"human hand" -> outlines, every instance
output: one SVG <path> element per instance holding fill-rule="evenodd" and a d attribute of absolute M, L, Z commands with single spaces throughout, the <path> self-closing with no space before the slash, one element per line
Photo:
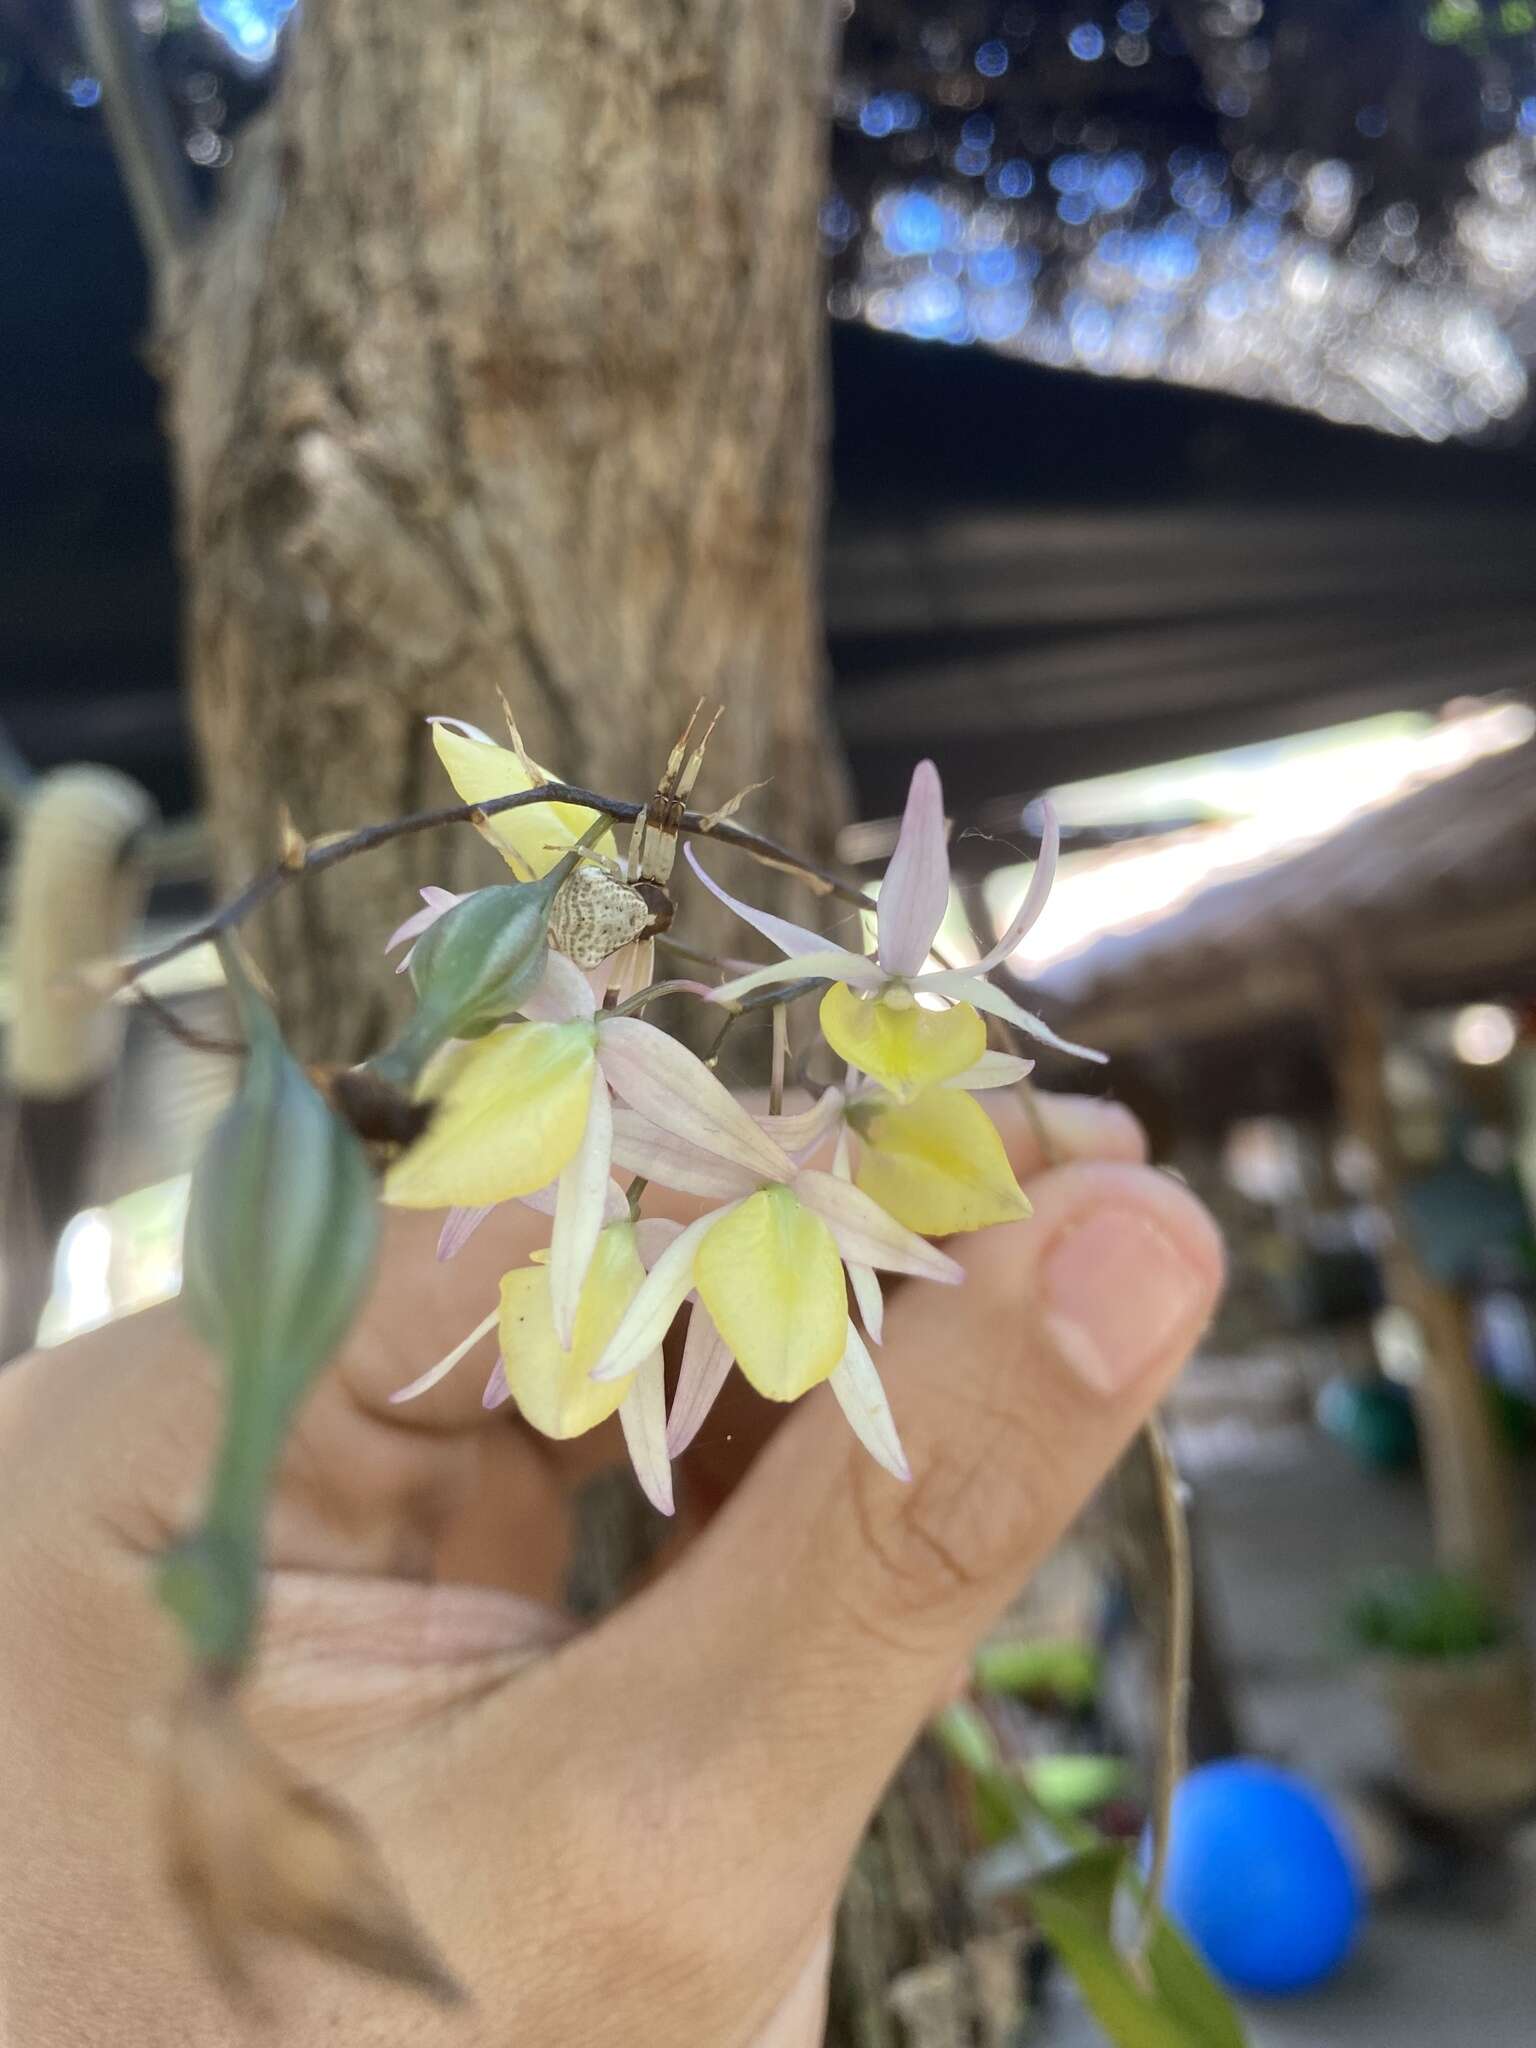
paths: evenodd
<path fill-rule="evenodd" d="M 1212 1223 L 1179 1184 L 1142 1166 L 1140 1133 L 1123 1111 L 1070 1098 L 1041 1098 L 1059 1163 L 1048 1168 L 1020 1118 L 1006 1132 L 1035 1217 L 957 1243 L 964 1288 L 904 1287 L 892 1297 L 880 1367 L 915 1478 L 904 1487 L 868 1462 L 821 1391 L 784 1416 L 733 1384 L 678 1470 L 681 1511 L 668 1565 L 614 1615 L 582 1634 L 558 1614 L 576 1483 L 617 1446 L 597 1437 L 558 1447 L 480 1405 L 484 1373 L 470 1366 L 404 1410 L 387 1398 L 480 1314 L 503 1268 L 526 1258 L 539 1223 L 487 1226 L 452 1266 L 435 1265 L 426 1219 L 389 1217 L 375 1296 L 299 1420 L 271 1517 L 269 1613 L 247 1707 L 264 1741 L 362 1815 L 416 1912 L 474 1998 L 453 2012 L 290 1947 L 262 1964 L 285 2044 L 701 2044 L 706 2048 L 810 2048 L 821 2039 L 831 1922 L 850 1855 L 888 1777 L 987 1625 L 1056 1540 L 1185 1361 L 1216 1300 L 1222 1259 Z M 169 1308 L 148 1312 L 21 1363 L 0 1380 L 1 1802 L 8 1846 L 0 1889 L 0 1971 L 8 2038 L 29 2044 L 212 2045 L 241 2037 L 161 1873 L 156 1764 L 144 1739 L 185 1675 L 179 1639 L 150 1596 L 147 1562 L 192 1520 L 218 1425 L 217 1372 Z"/>

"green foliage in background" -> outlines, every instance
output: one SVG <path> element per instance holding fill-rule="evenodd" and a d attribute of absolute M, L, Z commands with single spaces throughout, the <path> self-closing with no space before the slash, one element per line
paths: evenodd
<path fill-rule="evenodd" d="M 1393 1657 L 1450 1661 L 1476 1657 L 1509 1641 L 1511 1629 L 1508 1617 L 1476 1584 L 1455 1574 L 1436 1572 L 1386 1574 L 1364 1587 L 1351 1602 L 1344 1620 L 1353 1643 L 1368 1651 Z"/>
<path fill-rule="evenodd" d="M 1159 1907 L 1148 1918 L 1144 1884 L 1127 1845 L 1107 1840 L 1089 1825 L 1041 1803 L 1024 1771 L 1003 1763 L 986 1720 L 970 1706 L 955 1705 L 934 1726 L 939 1743 L 973 1781 L 984 1840 L 1016 1846 L 1023 1860 L 1016 1884 L 1042 1934 L 1075 1981 L 1084 2001 L 1115 2048 L 1247 2048 L 1247 2038 L 1237 2012 L 1200 1957 Z"/>

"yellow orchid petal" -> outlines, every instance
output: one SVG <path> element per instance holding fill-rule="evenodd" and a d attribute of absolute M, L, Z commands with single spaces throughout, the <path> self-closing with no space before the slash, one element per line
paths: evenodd
<path fill-rule="evenodd" d="M 589 1376 L 645 1276 L 631 1223 L 611 1224 L 602 1232 L 580 1296 L 570 1352 L 562 1352 L 555 1330 L 547 1266 L 531 1266 L 508 1273 L 501 1283 L 500 1340 L 507 1383 L 523 1417 L 542 1434 L 563 1440 L 596 1427 L 619 1408 L 634 1376 L 595 1383 Z"/>
<path fill-rule="evenodd" d="M 384 1200 L 407 1208 L 480 1207 L 534 1192 L 556 1178 L 577 1151 L 585 1129 L 596 1071 L 595 1032 L 591 1023 L 517 1023 L 473 1042 L 450 1047 L 429 1066 L 418 1093 L 436 1106 L 426 1131 L 391 1168 L 384 1183 Z"/>
<path fill-rule="evenodd" d="M 1031 1206 L 1019 1187 L 997 1129 L 983 1108 L 961 1091 L 941 1088 L 929 1091 L 908 1105 L 893 1102 L 861 1107 L 855 1123 L 863 1140 L 855 1184 L 897 1221 L 922 1236 L 939 1236 L 970 1231 L 1029 1216 Z"/>
<path fill-rule="evenodd" d="M 904 1101 L 929 1087 L 959 1075 L 979 1059 L 986 1046 L 986 1025 L 971 1004 L 961 1003 L 941 1012 L 922 1008 L 905 989 L 866 998 L 840 982 L 828 990 L 820 1006 L 820 1026 L 829 1045 L 842 1058 Z"/>
<path fill-rule="evenodd" d="M 840 1362 L 847 1338 L 847 1297 L 840 1258 L 830 1229 L 785 1187 L 762 1188 L 723 1217 L 704 1237 L 695 1256 L 694 1283 L 721 1336 L 752 1385 L 769 1400 L 792 1401 L 830 1375 Z"/>
<path fill-rule="evenodd" d="M 487 818 L 484 829 L 521 880 L 541 878 L 576 843 L 598 815 L 584 807 L 561 803 L 540 803 Z M 459 797 L 467 803 L 480 803 L 535 787 L 535 779 L 552 779 L 537 763 L 524 763 L 515 752 L 488 741 L 472 740 L 442 724 L 432 726 L 435 749 Z M 617 846 L 610 831 L 595 841 L 592 852 L 616 861 Z"/>

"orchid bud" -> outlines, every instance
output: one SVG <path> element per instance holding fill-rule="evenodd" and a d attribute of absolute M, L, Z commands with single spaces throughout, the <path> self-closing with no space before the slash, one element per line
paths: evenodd
<path fill-rule="evenodd" d="M 606 818 L 598 818 L 572 851 L 538 881 L 495 885 L 473 892 L 444 913 L 416 941 L 408 970 L 418 997 L 418 1009 L 396 1044 L 369 1064 L 372 1072 L 400 1086 L 410 1086 L 431 1056 L 450 1040 L 481 1037 L 505 1020 L 537 984 L 544 971 L 550 920 L 557 895 L 578 864 L 587 843 L 608 828 Z"/>
<path fill-rule="evenodd" d="M 248 1649 L 258 1603 L 261 1531 L 268 1485 L 294 1410 L 356 1314 L 371 1271 L 378 1232 L 373 1180 L 359 1142 L 329 1108 L 284 1046 L 277 1023 L 229 948 L 224 964 L 249 1049 L 242 1086 L 215 1127 L 193 1174 L 184 1253 L 183 1302 L 196 1330 L 223 1359 L 228 1385 L 223 1442 L 204 1524 L 162 1566 L 161 1591 L 204 1661 L 236 1667 Z"/>

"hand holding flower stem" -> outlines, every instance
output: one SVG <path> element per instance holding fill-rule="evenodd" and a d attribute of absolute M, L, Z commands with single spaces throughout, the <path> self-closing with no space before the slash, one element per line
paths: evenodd
<path fill-rule="evenodd" d="M 737 1367 L 761 1397 L 791 1403 L 824 1381 L 873 1460 L 898 1481 L 911 1471 L 875 1358 L 883 1333 L 882 1273 L 956 1283 L 962 1267 L 930 1241 L 1026 1217 L 1030 1207 L 975 1092 L 1019 1081 L 1030 1063 L 986 1048 L 985 1012 L 1015 1031 L 1091 1060 L 990 982 L 1042 910 L 1059 844 L 1050 808 L 1032 886 L 998 943 L 967 969 L 929 964 L 951 891 L 942 793 L 931 763 L 916 769 L 895 852 L 876 898 L 877 948 L 870 957 L 724 893 L 687 850 L 693 874 L 786 957 L 720 984 L 651 978 L 652 942 L 673 920 L 668 881 L 676 833 L 713 837 L 864 910 L 872 899 L 818 864 L 683 800 L 703 752 L 679 743 L 657 796 L 644 803 L 610 799 L 559 781 L 472 727 L 435 721 L 434 742 L 462 803 L 306 845 L 291 836 L 277 865 L 200 924 L 124 972 L 128 982 L 205 937 L 222 937 L 287 882 L 412 832 L 469 821 L 503 853 L 515 879 L 461 898 L 433 889 L 389 944 L 405 944 L 417 1010 L 397 1043 L 355 1077 L 414 1098 L 383 1150 L 385 1202 L 447 1212 L 438 1256 L 452 1256 L 502 1203 L 523 1203 L 552 1219 L 548 1251 L 509 1271 L 465 1338 L 394 1396 L 404 1402 L 429 1392 L 495 1331 L 499 1342 L 484 1404 L 514 1401 L 526 1424 L 553 1440 L 582 1435 L 616 1414 L 641 1486 L 660 1512 L 673 1511 L 672 1469 Z M 166 1568 L 165 1593 L 203 1664 L 237 1673 L 250 1655 L 266 1484 L 293 1408 L 350 1321 L 360 1298 L 372 1205 L 361 1149 L 294 1065 L 258 997 L 236 976 L 250 1056 L 244 1084 L 198 1174 L 188 1249 L 188 1302 L 231 1375 L 226 1450 L 205 1531 Z M 766 1115 L 751 1114 L 703 1062 L 641 1014 L 664 995 L 697 996 L 735 1019 L 760 1005 L 774 1012 Z M 847 1073 L 808 1108 L 785 1113 L 789 1002 L 818 988 L 820 1033 Z M 689 1224 L 643 1212 L 650 1187 L 706 1203 Z M 681 1310 L 688 1325 L 669 1411 L 663 1346 Z M 405 1943 L 406 1967 L 428 1982 L 436 1966 Z M 325 1251 L 342 1218 L 358 1257 Z M 635 822 L 627 862 L 619 857 L 611 826 Z"/>

